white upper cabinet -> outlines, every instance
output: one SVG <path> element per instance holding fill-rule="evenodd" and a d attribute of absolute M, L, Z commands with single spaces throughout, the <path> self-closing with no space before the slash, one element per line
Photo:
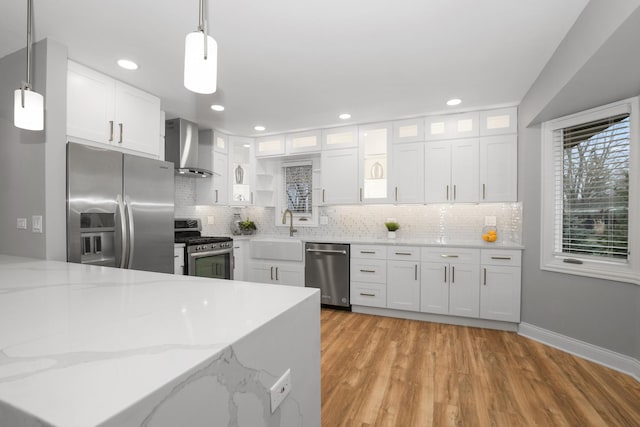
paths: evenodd
<path fill-rule="evenodd" d="M 479 193 L 481 202 L 517 202 L 517 134 L 505 135 L 489 136 L 480 138 L 480 167 L 479 171 L 480 177 L 480 184 Z"/>
<path fill-rule="evenodd" d="M 67 134 L 72 138 L 109 145 L 126 150 L 131 150 L 157 158 L 161 157 L 159 136 L 164 123 L 160 123 L 160 102 L 159 98 L 83 66 L 72 61 L 68 61 L 67 90 Z"/>
<path fill-rule="evenodd" d="M 286 153 L 289 154 L 314 153 L 319 153 L 321 150 L 321 142 L 322 140 L 320 131 L 311 131 L 307 132 L 303 132 L 286 135 Z"/>
<path fill-rule="evenodd" d="M 213 171 L 213 176 L 209 178 L 196 179 L 196 204 L 201 205 L 228 205 L 228 184 L 229 180 L 228 165 L 228 157 L 226 153 L 216 151 L 215 148 L 216 133 L 210 130 L 201 130 L 199 134 L 198 157 L 199 167 Z"/>
<path fill-rule="evenodd" d="M 425 181 L 424 177 L 425 171 L 424 143 L 419 142 L 417 143 L 397 144 L 393 145 L 391 158 L 392 164 L 392 173 L 393 181 L 392 185 L 393 193 L 393 200 L 395 203 L 418 204 L 424 203 L 424 187 Z"/>
<path fill-rule="evenodd" d="M 321 156 L 321 188 L 320 203 L 324 205 L 341 204 L 357 204 L 359 200 L 358 148 L 347 148 L 339 150 L 323 150 Z"/>
<path fill-rule="evenodd" d="M 512 107 L 503 109 L 489 110 L 480 112 L 480 136 L 506 134 L 513 134 L 517 133 L 517 107 Z"/>
<path fill-rule="evenodd" d="M 360 175 L 360 200 L 364 203 L 386 203 L 392 201 L 390 186 L 390 175 L 389 177 L 390 165 L 389 158 L 392 127 L 390 123 L 379 123 L 359 127 Z"/>
<path fill-rule="evenodd" d="M 425 141 L 424 126 L 424 121 L 423 117 L 418 119 L 412 119 L 397 121 L 393 122 L 393 143 L 416 142 Z"/>
<path fill-rule="evenodd" d="M 229 136 L 216 131 L 213 131 L 213 149 L 217 152 L 228 154 L 229 150 Z"/>
<path fill-rule="evenodd" d="M 255 143 L 255 157 L 281 156 L 285 154 L 285 135 L 274 135 L 264 137 L 256 138 Z"/>
<path fill-rule="evenodd" d="M 358 128 L 355 126 L 347 126 L 345 127 L 341 127 L 322 130 L 322 149 L 325 150 L 351 148 L 358 148 Z"/>
<path fill-rule="evenodd" d="M 478 201 L 479 151 L 479 142 L 476 137 L 462 140 L 427 142 L 425 152 L 425 202 L 430 203 L 459 202 L 474 202 Z"/>
<path fill-rule="evenodd" d="M 425 133 L 427 141 L 431 141 L 447 139 L 456 139 L 479 136 L 479 112 L 466 113 L 440 116 L 435 116 L 427 117 L 425 121 Z"/>

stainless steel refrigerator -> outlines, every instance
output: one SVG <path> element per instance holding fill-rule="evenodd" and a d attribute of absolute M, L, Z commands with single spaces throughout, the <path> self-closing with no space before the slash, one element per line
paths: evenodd
<path fill-rule="evenodd" d="M 67 146 L 67 259 L 71 262 L 149 271 L 173 273 L 174 222 L 174 165 L 170 163 L 69 142 Z"/>

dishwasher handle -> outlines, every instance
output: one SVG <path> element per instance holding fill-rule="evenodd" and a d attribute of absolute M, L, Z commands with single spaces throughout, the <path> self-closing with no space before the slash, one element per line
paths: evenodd
<path fill-rule="evenodd" d="M 319 249 L 315 249 L 307 248 L 306 250 L 307 252 L 324 253 L 335 253 L 345 255 L 347 255 L 347 251 L 345 250 L 335 250 Z"/>

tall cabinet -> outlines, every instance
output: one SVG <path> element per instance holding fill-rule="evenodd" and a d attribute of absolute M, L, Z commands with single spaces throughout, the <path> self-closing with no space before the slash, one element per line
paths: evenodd
<path fill-rule="evenodd" d="M 229 160 L 228 164 L 229 168 L 230 190 L 230 197 L 229 204 L 235 206 L 252 205 L 254 200 L 255 160 L 253 152 L 254 146 L 252 138 L 230 136 L 228 141 L 229 151 Z"/>
<path fill-rule="evenodd" d="M 360 159 L 359 166 L 360 178 L 359 183 L 360 201 L 363 203 L 386 203 L 392 201 L 390 186 L 390 164 L 389 159 L 392 128 L 391 123 L 378 123 L 373 125 L 359 126 L 359 141 Z"/>
<path fill-rule="evenodd" d="M 321 170 L 321 186 L 320 203 L 325 205 L 340 204 L 355 204 L 359 202 L 359 182 L 358 131 L 356 126 L 351 126 L 323 130 L 322 135 Z"/>
<path fill-rule="evenodd" d="M 213 176 L 209 179 L 200 179 L 196 180 L 196 202 L 200 205 L 226 205 L 230 202 L 228 197 L 229 191 L 228 153 L 228 136 L 211 130 L 201 130 L 199 134 L 198 156 L 199 166 L 213 172 Z"/>

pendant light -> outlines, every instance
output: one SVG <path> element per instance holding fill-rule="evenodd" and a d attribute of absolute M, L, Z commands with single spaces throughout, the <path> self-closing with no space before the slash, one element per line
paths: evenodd
<path fill-rule="evenodd" d="M 22 82 L 21 88 L 14 91 L 14 125 L 19 128 L 30 130 L 43 130 L 44 126 L 44 101 L 42 95 L 32 90 L 31 79 L 32 19 L 32 0 L 27 0 L 27 66 L 26 81 Z"/>
<path fill-rule="evenodd" d="M 216 92 L 217 88 L 217 44 L 215 40 L 207 34 L 206 10 L 205 9 L 204 0 L 199 0 L 199 23 L 197 31 L 187 34 L 185 42 L 184 85 L 190 91 L 202 94 L 210 94 Z"/>

